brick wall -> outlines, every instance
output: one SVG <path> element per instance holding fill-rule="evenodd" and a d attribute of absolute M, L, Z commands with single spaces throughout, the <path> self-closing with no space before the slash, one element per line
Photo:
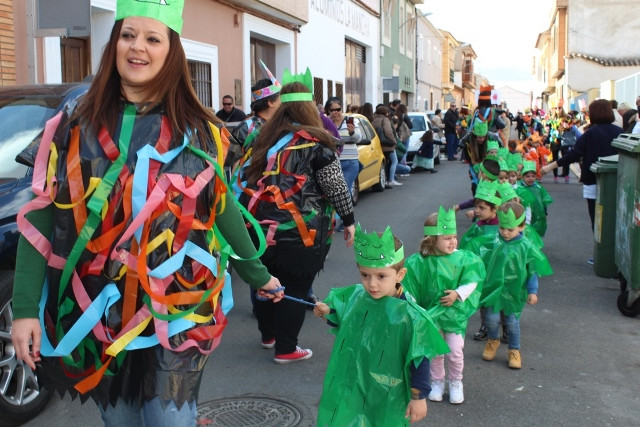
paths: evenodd
<path fill-rule="evenodd" d="M 0 86 L 11 85 L 16 84 L 15 44 L 14 22 L 13 9 L 13 0 L 0 0 Z"/>

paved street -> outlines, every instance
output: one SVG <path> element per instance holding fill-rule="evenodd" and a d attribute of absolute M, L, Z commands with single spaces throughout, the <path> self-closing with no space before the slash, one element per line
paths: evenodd
<path fill-rule="evenodd" d="M 551 177 L 545 177 L 543 184 L 555 200 L 549 210 L 549 225 L 544 249 L 556 274 L 540 281 L 539 304 L 525 309 L 521 321 L 523 369 L 515 372 L 506 368 L 507 346 L 502 344 L 495 362 L 484 362 L 480 356 L 484 344 L 470 338 L 480 323 L 477 314 L 470 320 L 465 349 L 465 403 L 453 406 L 446 401 L 429 404 L 428 419 L 416 425 L 434 425 L 603 426 L 636 425 L 640 419 L 640 318 L 624 318 L 615 307 L 620 284 L 615 280 L 598 278 L 586 261 L 593 253 L 593 239 L 581 186 L 573 176 L 570 184 L 553 184 Z M 221 343 L 209 361 L 201 387 L 200 402 L 246 395 L 271 396 L 288 402 L 302 411 L 301 427 L 314 425 L 323 377 L 333 341 L 327 326 L 309 312 L 300 337 L 300 346 L 313 348 L 314 356 L 308 361 L 282 366 L 274 364 L 272 351 L 260 349 L 256 323 L 251 314 L 247 288 L 236 278 L 234 295 L 235 307 L 229 316 L 229 324 Z M 356 219 L 368 230 L 382 230 L 388 223 L 404 242 L 406 254 L 418 249 L 424 218 L 441 205 L 450 206 L 470 197 L 470 188 L 465 164 L 443 161 L 437 174 L 417 174 L 403 179 L 404 185 L 381 193 L 364 192 L 356 209 Z M 314 285 L 315 293 L 322 299 L 331 287 L 351 284 L 359 281 L 352 251 L 346 248 L 339 236 L 334 243 L 323 271 Z M 83 406 L 77 401 L 55 397 L 48 408 L 27 426 L 99 425 L 99 413 L 91 402 Z M 458 214 L 458 230 L 460 236 L 471 223 L 463 215 Z"/>

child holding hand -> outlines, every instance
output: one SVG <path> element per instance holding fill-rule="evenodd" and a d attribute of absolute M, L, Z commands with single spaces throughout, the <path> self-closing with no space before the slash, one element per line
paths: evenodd
<path fill-rule="evenodd" d="M 406 290 L 427 313 L 440 330 L 451 351 L 443 356 L 438 356 L 431 362 L 431 391 L 428 397 L 430 401 L 442 401 L 445 388 L 445 358 L 447 363 L 449 374 L 449 402 L 457 405 L 464 401 L 463 384 L 464 357 L 463 353 L 465 333 L 469 317 L 478 309 L 482 281 L 485 277 L 485 267 L 480 258 L 471 252 L 457 249 L 457 241 L 455 211 L 447 211 L 441 206 L 438 213 L 434 213 L 427 218 L 424 224 L 424 237 L 420 246 L 420 252 L 410 256 L 406 261 L 407 272 L 402 283 Z"/>
<path fill-rule="evenodd" d="M 400 426 L 423 419 L 427 413 L 426 399 L 430 391 L 429 359 L 450 350 L 425 311 L 414 302 L 406 299 L 401 282 L 405 275 L 403 246 L 401 241 L 393 235 L 389 227 L 382 233 L 364 233 L 358 224 L 355 232 L 354 247 L 362 284 L 332 289 L 325 301 L 316 303 L 313 314 L 326 319 L 336 337 L 325 377 L 318 415 L 317 426 L 369 425 Z"/>
<path fill-rule="evenodd" d="M 491 361 L 495 358 L 500 342 L 498 334 L 498 325 L 500 321 L 500 311 L 504 312 L 508 334 L 508 367 L 514 369 L 520 369 L 522 365 L 520 349 L 520 317 L 526 303 L 537 304 L 538 277 L 553 274 L 552 270 L 545 255 L 522 234 L 525 224 L 524 207 L 517 202 L 508 202 L 501 205 L 498 211 L 499 226 L 499 237 L 488 243 L 486 248 L 492 252 L 486 261 L 487 274 L 482 293 L 481 305 L 486 308 L 486 324 L 489 336 L 482 355 L 483 360 Z"/>

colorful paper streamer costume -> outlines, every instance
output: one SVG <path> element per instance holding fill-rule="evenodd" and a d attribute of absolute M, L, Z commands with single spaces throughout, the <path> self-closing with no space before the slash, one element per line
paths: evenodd
<path fill-rule="evenodd" d="M 21 210 L 17 220 L 21 232 L 48 262 L 48 272 L 40 306 L 40 318 L 43 330 L 42 355 L 62 358 L 44 358 L 42 374 L 61 390 L 84 393 L 83 400 L 90 396 L 100 404 L 115 404 L 119 396 L 129 402 L 141 397 L 126 394 L 127 384 L 140 382 L 150 369 L 161 370 L 149 361 L 127 357 L 129 351 L 153 348 L 157 357 L 178 358 L 183 354 L 191 354 L 194 372 L 203 367 L 207 357 L 195 358 L 198 354 L 207 355 L 217 346 L 227 322 L 225 314 L 234 306 L 226 267 L 229 257 L 241 259 L 228 244 L 216 221 L 233 198 L 228 198 L 221 162 L 229 131 L 209 124 L 208 147 L 198 148 L 191 142 L 193 135 L 175 138 L 168 120 L 158 105 L 145 114 L 139 114 L 135 105 L 122 102 L 121 127 L 113 137 L 104 129 L 97 135 L 90 134 L 76 121 L 69 122 L 70 113 L 64 106 L 46 125 L 36 158 L 32 185 L 36 197 Z M 159 373 L 155 381 L 159 390 L 181 384 L 175 404 L 195 400 L 197 372 L 166 373 Z M 25 217 L 28 212 L 52 206 L 55 213 L 53 236 L 43 236 Z M 249 223 L 257 224 L 242 206 L 238 206 Z M 259 251 L 252 259 L 258 257 L 265 248 L 263 239 Z M 222 153 L 218 159 L 207 153 Z"/>

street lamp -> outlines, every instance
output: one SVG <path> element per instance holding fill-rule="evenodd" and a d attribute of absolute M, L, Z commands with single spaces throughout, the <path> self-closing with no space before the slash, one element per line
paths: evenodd
<path fill-rule="evenodd" d="M 408 19 L 399 26 L 398 29 L 402 28 L 402 27 L 410 21 L 415 20 L 420 17 L 424 17 L 428 16 L 432 14 L 432 12 L 425 12 L 423 11 L 413 17 Z"/>

